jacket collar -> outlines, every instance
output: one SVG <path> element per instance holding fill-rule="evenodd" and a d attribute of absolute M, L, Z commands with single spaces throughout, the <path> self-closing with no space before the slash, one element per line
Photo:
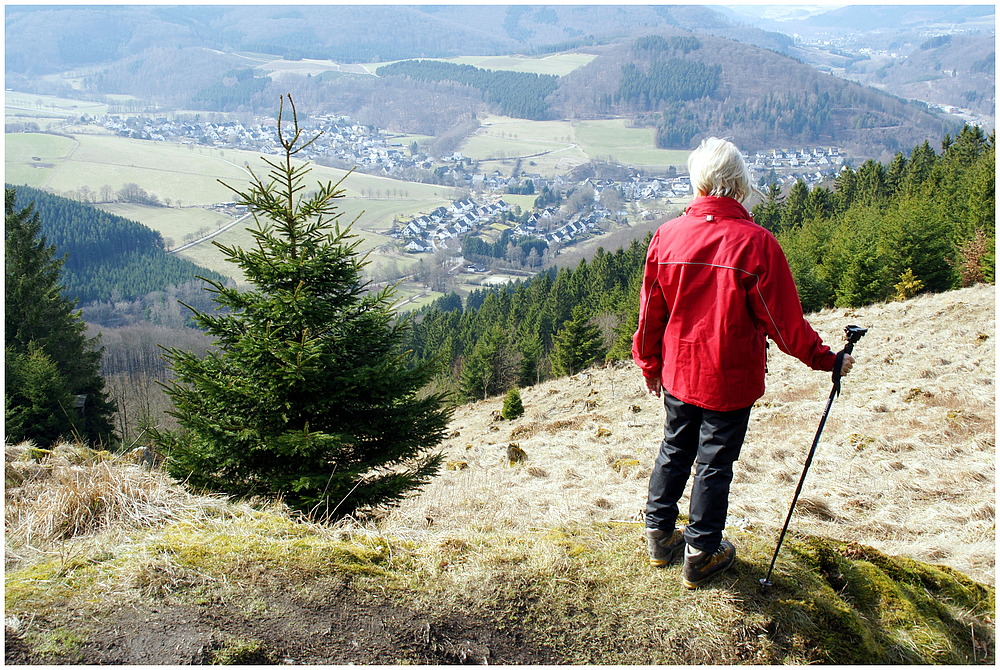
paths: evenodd
<path fill-rule="evenodd" d="M 732 198 L 716 196 L 698 196 L 686 207 L 685 214 L 697 217 L 711 215 L 715 217 L 735 218 L 752 220 L 752 215 L 745 209 L 741 203 Z"/>

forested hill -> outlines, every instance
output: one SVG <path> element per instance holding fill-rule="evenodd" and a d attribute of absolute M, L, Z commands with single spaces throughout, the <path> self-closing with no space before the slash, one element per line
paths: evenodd
<path fill-rule="evenodd" d="M 743 149 L 749 151 L 800 145 L 836 145 L 855 155 L 877 158 L 887 158 L 897 151 L 905 151 L 928 136 L 938 137 L 959 131 L 960 125 L 929 109 L 925 104 L 904 100 L 881 91 L 827 74 L 783 54 L 718 37 L 677 32 L 646 36 L 602 49 L 597 59 L 561 78 L 558 89 L 547 99 L 558 118 L 599 118 L 607 116 L 631 116 L 640 125 L 656 126 L 658 147 L 687 149 L 701 137 L 713 135 L 729 137 Z"/>
<path fill-rule="evenodd" d="M 40 219 L 47 244 L 55 246 L 57 258 L 66 255 L 61 276 L 66 296 L 81 303 L 113 299 L 130 299 L 195 280 L 196 275 L 223 281 L 223 277 L 183 259 L 167 254 L 160 234 L 137 222 L 105 212 L 97 208 L 26 186 L 7 186 L 15 190 L 15 208 L 20 209 L 32 204 Z"/>
<path fill-rule="evenodd" d="M 98 72 L 112 62 L 134 59 L 145 61 L 187 49 L 235 53 L 265 53 L 289 59 L 331 59 L 343 62 L 377 62 L 416 58 L 550 52 L 585 44 L 604 43 L 636 30 L 672 26 L 693 30 L 707 30 L 781 50 L 791 45 L 792 38 L 734 23 L 709 7 L 690 5 L 661 6 L 623 5 L 536 6 L 471 4 L 463 5 L 298 5 L 76 6 L 24 5 L 7 7 L 5 60 L 9 79 L 92 66 Z M 156 84 L 174 88 L 198 89 L 183 85 L 185 77 L 199 76 L 187 62 L 171 67 L 174 75 Z"/>
<path fill-rule="evenodd" d="M 547 119 L 548 104 L 544 99 L 556 89 L 558 76 L 506 71 L 498 71 L 438 61 L 413 60 L 398 62 L 381 67 L 375 72 L 380 76 L 403 76 L 423 81 L 452 81 L 470 86 L 483 92 L 487 101 L 497 106 L 499 113 L 508 116 L 530 119 Z"/>
<path fill-rule="evenodd" d="M 833 190 L 820 187 L 810 190 L 800 181 L 787 195 L 773 189 L 765 202 L 754 208 L 755 221 L 775 232 L 787 255 L 806 312 L 834 306 L 852 307 L 995 280 L 995 136 L 986 137 L 979 128 L 966 127 L 955 137 L 945 136 L 940 154 L 925 143 L 885 164 L 869 161 L 855 170 L 845 169 Z M 599 360 L 628 358 L 637 319 L 637 305 L 647 241 L 638 239 L 627 248 L 608 253 L 602 250 L 590 261 L 505 287 L 474 292 L 463 305 L 456 295 L 444 297 L 417 316 L 407 344 L 417 360 L 439 358 L 443 364 L 436 383 L 468 400 L 484 398 L 553 377 L 574 373 Z"/>

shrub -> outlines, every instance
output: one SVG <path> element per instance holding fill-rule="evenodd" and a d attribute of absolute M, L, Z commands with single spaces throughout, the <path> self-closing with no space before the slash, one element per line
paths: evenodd
<path fill-rule="evenodd" d="M 512 420 L 524 415 L 524 409 L 518 389 L 511 389 L 506 395 L 501 412 L 502 418 L 506 420 Z"/>

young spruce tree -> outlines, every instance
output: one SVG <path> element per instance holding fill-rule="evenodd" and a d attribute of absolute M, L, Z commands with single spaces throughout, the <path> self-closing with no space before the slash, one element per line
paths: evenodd
<path fill-rule="evenodd" d="M 86 328 L 74 301 L 64 296 L 61 275 L 63 260 L 55 256 L 56 251 L 41 234 L 42 224 L 32 204 L 17 210 L 14 189 L 5 189 L 5 433 L 7 442 L 30 440 L 47 447 L 60 439 L 79 439 L 108 448 L 117 442 L 112 423 L 116 405 L 106 395 L 100 371 L 102 352 L 98 338 L 86 338 Z"/>
<path fill-rule="evenodd" d="M 344 195 L 340 182 L 321 184 L 310 195 L 304 191 L 308 165 L 293 165 L 293 157 L 316 139 L 303 140 L 291 96 L 292 130 L 283 127 L 284 96 L 278 117 L 278 137 L 284 150 L 281 160 L 263 159 L 270 169 L 266 183 L 254 173 L 246 192 L 228 186 L 255 216 L 254 247 L 247 249 L 218 245 L 226 257 L 240 268 L 253 289 L 243 291 L 210 281 L 215 302 L 229 311 L 217 315 L 193 311 L 196 323 L 217 340 L 217 347 L 201 359 L 175 348 L 166 351 L 177 379 L 166 388 L 182 431 L 156 433 L 156 439 L 167 452 L 167 471 L 195 486 L 238 496 L 280 496 L 291 506 L 320 519 L 337 518 L 364 508 L 393 503 L 426 482 L 438 469 L 442 456 L 428 452 L 442 440 L 449 415 L 441 395 L 418 395 L 434 371 L 426 364 L 408 368 L 400 344 L 408 324 L 397 320 L 391 308 L 392 288 L 369 294 L 360 272 L 366 261 L 358 257 L 349 225 L 341 229 L 336 201 Z"/>

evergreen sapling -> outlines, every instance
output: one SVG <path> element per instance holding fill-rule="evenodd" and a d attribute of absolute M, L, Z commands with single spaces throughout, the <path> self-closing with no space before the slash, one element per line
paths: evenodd
<path fill-rule="evenodd" d="M 505 420 L 513 420 L 523 415 L 525 411 L 519 391 L 516 389 L 510 389 L 505 398 L 501 412 L 501 417 Z"/>
<path fill-rule="evenodd" d="M 245 192 L 229 186 L 254 215 L 253 248 L 217 245 L 229 261 L 238 266 L 252 288 L 240 290 L 209 280 L 216 304 L 227 311 L 211 314 L 191 310 L 198 325 L 216 339 L 216 347 L 201 359 L 174 348 L 166 352 L 177 379 L 166 387 L 182 430 L 155 433 L 155 438 L 167 452 L 167 471 L 197 487 L 243 497 L 281 497 L 290 505 L 316 518 L 328 520 L 397 501 L 423 484 L 438 470 L 442 456 L 429 451 L 442 440 L 449 416 L 441 395 L 419 393 L 434 371 L 429 362 L 409 366 L 400 345 L 409 323 L 396 319 L 391 307 L 393 288 L 367 293 L 356 236 L 340 224 L 336 200 L 345 196 L 339 182 L 322 184 L 312 193 L 306 193 L 307 164 L 294 164 L 293 157 L 317 139 L 303 140 L 291 96 L 292 130 L 283 129 L 284 96 L 278 118 L 278 137 L 284 150 L 281 160 L 263 159 L 269 167 L 267 182 L 254 174 Z"/>

